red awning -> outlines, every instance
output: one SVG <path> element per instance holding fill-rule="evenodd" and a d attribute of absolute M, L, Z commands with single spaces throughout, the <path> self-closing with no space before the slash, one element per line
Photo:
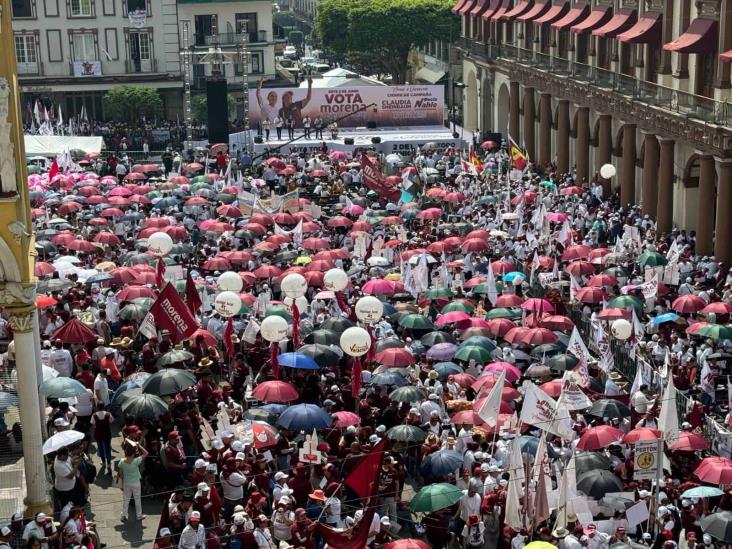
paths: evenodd
<path fill-rule="evenodd" d="M 453 6 L 452 11 L 455 13 L 459 13 L 460 9 L 464 6 L 465 3 L 469 1 L 470 0 L 460 0 L 455 4 L 457 5 Z"/>
<path fill-rule="evenodd" d="M 501 0 L 491 0 L 490 7 L 480 16 L 485 20 L 490 20 L 491 18 L 505 1 Z"/>
<path fill-rule="evenodd" d="M 542 16 L 538 18 L 533 21 L 534 24 L 551 24 L 557 21 L 563 17 L 567 12 L 568 8 L 568 4 L 566 2 L 564 3 L 551 6 L 549 10 Z"/>
<path fill-rule="evenodd" d="M 723 53 L 719 56 L 722 61 L 727 62 L 732 62 L 732 49 L 728 51 Z"/>
<path fill-rule="evenodd" d="M 533 7 L 528 11 L 522 15 L 516 18 L 518 20 L 526 22 L 532 21 L 538 17 L 542 16 L 550 6 L 551 4 L 550 0 L 537 0 Z"/>
<path fill-rule="evenodd" d="M 503 16 L 509 9 L 510 4 L 511 0 L 504 0 L 499 8 L 491 15 L 490 20 L 492 21 L 496 21 L 500 20 Z"/>
<path fill-rule="evenodd" d="M 479 16 L 488 8 L 490 4 L 490 0 L 478 0 L 475 6 L 470 13 L 471 16 Z"/>
<path fill-rule="evenodd" d="M 648 44 L 660 41 L 661 24 L 662 14 L 657 12 L 645 12 L 638 20 L 633 27 L 616 37 L 619 41 L 637 44 Z"/>
<path fill-rule="evenodd" d="M 706 54 L 712 54 L 717 51 L 718 35 L 718 22 L 714 20 L 698 18 L 692 21 L 686 32 L 681 35 L 675 40 L 664 45 L 663 49 L 669 51 L 673 51 L 681 53 Z"/>
<path fill-rule="evenodd" d="M 554 28 L 560 31 L 568 30 L 573 25 L 583 18 L 587 17 L 589 10 L 589 5 L 584 5 L 584 6 L 572 8 L 563 18 L 551 25 Z"/>
<path fill-rule="evenodd" d="M 634 9 L 624 9 L 618 11 L 606 24 L 599 28 L 592 31 L 593 35 L 609 38 L 613 38 L 631 28 L 635 23 L 637 19 L 637 11 Z"/>
<path fill-rule="evenodd" d="M 459 11 L 458 13 L 461 15 L 468 15 L 469 11 L 475 6 L 476 2 L 476 0 L 466 0 L 466 2 Z"/>
<path fill-rule="evenodd" d="M 577 23 L 570 28 L 571 31 L 578 33 L 590 32 L 602 26 L 609 21 L 612 15 L 612 8 L 609 6 L 599 6 L 594 9 L 584 21 Z"/>
<path fill-rule="evenodd" d="M 502 16 L 502 19 L 509 20 L 513 19 L 525 13 L 531 8 L 533 0 L 521 0 L 514 8 L 507 12 Z"/>

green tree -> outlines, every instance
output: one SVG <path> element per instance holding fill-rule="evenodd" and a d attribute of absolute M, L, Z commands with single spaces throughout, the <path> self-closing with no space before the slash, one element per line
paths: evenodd
<path fill-rule="evenodd" d="M 194 124 L 201 125 L 206 125 L 208 121 L 207 108 L 207 98 L 205 94 L 200 94 L 191 96 L 191 114 Z M 227 97 L 229 120 L 236 118 L 237 103 L 234 95 L 228 93 Z"/>
<path fill-rule="evenodd" d="M 163 115 L 163 100 L 158 90 L 154 88 L 130 86 L 119 86 L 111 89 L 103 96 L 105 114 L 108 118 L 135 124 L 143 115 L 148 119 Z"/>
<path fill-rule="evenodd" d="M 435 39 L 447 40 L 459 36 L 459 18 L 452 13 L 453 0 L 361 0 L 357 2 L 350 0 L 323 0 L 318 7 L 316 26 L 318 39 L 325 49 L 332 51 L 336 56 L 361 54 L 372 58 L 372 67 L 382 67 L 384 71 L 390 73 L 395 83 L 404 84 L 408 67 L 408 54 L 413 47 L 425 45 Z"/>

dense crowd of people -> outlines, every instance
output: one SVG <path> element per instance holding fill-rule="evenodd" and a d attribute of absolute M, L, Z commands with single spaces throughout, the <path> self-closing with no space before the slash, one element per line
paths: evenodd
<path fill-rule="evenodd" d="M 364 159 L 324 151 L 314 155 L 275 155 L 264 160 L 233 151 L 234 170 L 207 170 L 198 163 L 107 173 L 81 170 L 29 177 L 38 244 L 39 300 L 49 440 L 77 439 L 48 453 L 49 473 L 53 479 L 53 515 L 40 513 L 26 524 L 19 514 L 0 533 L 0 542 L 16 547 L 99 547 L 104 535 L 94 527 L 88 489 L 100 475 L 110 475 L 120 489 L 121 522 L 145 521 L 143 500 L 162 505 L 153 547 L 207 548 L 446 547 L 519 549 L 542 542 L 562 549 L 624 547 L 720 549 L 728 544 L 732 460 L 709 456 L 711 416 L 724 424 L 728 403 L 716 394 L 729 357 L 732 274 L 712 257 L 697 256 L 693 232 L 677 229 L 662 235 L 636 205 L 622 205 L 608 180 L 577 181 L 547 165 L 519 171 L 499 143 L 484 143 L 472 160 L 425 144 L 413 159 L 371 158 L 392 175 L 374 184 L 362 169 Z M 184 336 L 147 315 L 171 288 L 198 325 Z M 218 298 L 230 271 L 240 274 L 240 311 L 225 316 Z M 658 472 L 638 476 L 637 444 L 660 443 Z M 367 327 L 371 339 L 360 356 L 346 343 L 355 326 Z M 163 231 L 175 242 L 160 258 L 149 251 L 149 239 Z M 81 388 L 71 398 L 53 396 L 59 378 L 77 379 Z M 296 273 L 307 283 L 303 296 L 292 297 L 286 278 Z M 402 193 L 401 201 L 388 200 L 373 189 L 389 184 Z M 284 333 L 273 341 L 268 329 L 273 316 L 285 322 Z M 363 313 L 364 295 L 379 298 L 374 318 Z M 14 369 L 14 349 L 10 344 L 7 367 Z"/>

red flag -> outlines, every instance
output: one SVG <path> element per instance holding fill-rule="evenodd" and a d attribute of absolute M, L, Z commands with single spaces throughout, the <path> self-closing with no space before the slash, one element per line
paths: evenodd
<path fill-rule="evenodd" d="M 200 326 L 179 295 L 172 284 L 168 283 L 161 291 L 159 295 L 142 324 L 140 329 L 148 338 L 150 333 L 154 334 L 157 328 L 166 329 L 170 332 L 172 341 L 176 343 L 191 336 Z"/>
<path fill-rule="evenodd" d="M 355 313 L 348 305 L 346 301 L 345 296 L 342 292 L 335 292 L 336 300 L 337 303 L 342 312 L 353 322 L 357 322 L 357 319 Z"/>
<path fill-rule="evenodd" d="M 378 476 L 383 460 L 386 442 L 386 439 L 382 439 L 374 447 L 358 464 L 344 480 L 344 484 L 351 488 L 360 498 L 367 499 L 376 493 Z"/>
<path fill-rule="evenodd" d="M 234 345 L 232 336 L 234 332 L 233 319 L 229 318 L 227 322 L 226 327 L 223 334 L 223 342 L 227 357 L 232 357 L 234 354 Z"/>
<path fill-rule="evenodd" d="M 301 346 L 300 331 L 300 314 L 298 306 L 294 302 L 291 308 L 293 321 L 292 328 L 293 346 L 294 344 L 295 350 Z"/>
<path fill-rule="evenodd" d="M 270 359 L 273 378 L 276 380 L 279 379 L 279 365 L 278 361 L 279 347 L 279 343 L 275 342 L 271 344 L 270 351 Z"/>
<path fill-rule="evenodd" d="M 201 299 L 191 275 L 190 272 L 188 272 L 186 281 L 185 292 L 187 304 L 190 311 L 194 315 L 201 309 L 202 305 Z"/>
<path fill-rule="evenodd" d="M 387 181 L 376 165 L 375 166 L 368 156 L 364 154 L 361 157 L 361 163 L 363 175 L 363 181 L 364 185 L 378 193 L 380 197 L 393 201 L 398 201 L 402 193 L 399 189 Z"/>
<path fill-rule="evenodd" d="M 156 270 L 156 284 L 160 289 L 165 283 L 164 275 L 165 273 L 165 264 L 161 256 L 158 260 Z"/>
<path fill-rule="evenodd" d="M 365 510 L 362 517 L 357 526 L 339 532 L 328 526 L 322 523 L 316 523 L 316 530 L 324 539 L 329 547 L 336 547 L 339 549 L 362 549 L 367 546 L 366 542 L 370 528 L 375 512 L 375 507 L 371 506 Z"/>
<path fill-rule="evenodd" d="M 59 167 L 56 158 L 54 158 L 54 159 L 51 166 L 49 170 L 49 181 L 53 179 L 59 172 Z"/>
<path fill-rule="evenodd" d="M 352 379 L 351 386 L 352 384 L 352 389 L 351 393 L 356 402 L 356 411 L 358 411 L 358 396 L 360 392 L 362 377 L 362 368 L 361 361 L 360 357 L 353 357 L 352 375 Z"/>

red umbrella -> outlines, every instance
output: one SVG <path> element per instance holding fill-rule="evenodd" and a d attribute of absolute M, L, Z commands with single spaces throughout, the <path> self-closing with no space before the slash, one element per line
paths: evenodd
<path fill-rule="evenodd" d="M 275 234 L 268 237 L 266 241 L 277 245 L 278 246 L 291 242 L 292 239 L 290 235 L 280 234 Z"/>
<path fill-rule="evenodd" d="M 464 201 L 466 197 L 465 197 L 464 193 L 460 192 L 449 192 L 444 196 L 444 200 L 447 202 L 451 202 L 455 203 Z"/>
<path fill-rule="evenodd" d="M 35 263 L 34 272 L 35 276 L 40 277 L 48 275 L 56 272 L 56 268 L 52 264 L 45 262 L 40 261 Z"/>
<path fill-rule="evenodd" d="M 253 421 L 251 425 L 255 448 L 259 448 L 270 447 L 276 445 L 279 437 L 279 434 L 273 426 L 261 421 Z"/>
<path fill-rule="evenodd" d="M 470 289 L 478 285 L 486 282 L 487 280 L 486 276 L 478 276 L 470 279 L 464 283 L 463 287 L 466 289 Z M 504 296 L 500 296 L 499 299 L 502 297 Z M 514 293 L 510 295 L 515 295 Z"/>
<path fill-rule="evenodd" d="M 460 311 L 451 311 L 441 315 L 437 319 L 435 323 L 436 326 L 441 326 L 467 320 L 471 318 L 467 313 Z"/>
<path fill-rule="evenodd" d="M 67 344 L 84 344 L 90 341 L 95 341 L 97 338 L 97 334 L 79 320 L 74 318 L 69 321 L 54 332 L 51 339 L 58 339 Z"/>
<path fill-rule="evenodd" d="M 390 348 L 376 354 L 375 359 L 380 364 L 393 367 L 400 367 L 415 364 L 415 359 L 413 355 L 404 348 Z"/>
<path fill-rule="evenodd" d="M 195 342 L 199 336 L 203 337 L 204 341 L 208 346 L 213 347 L 217 347 L 219 343 L 217 339 L 209 332 L 203 328 L 199 328 L 191 335 L 189 339 Z"/>
<path fill-rule="evenodd" d="M 628 432 L 623 438 L 623 442 L 627 444 L 634 444 L 643 441 L 652 441 L 660 439 L 662 436 L 662 432 L 655 429 L 644 427 L 639 427 Z"/>
<path fill-rule="evenodd" d="M 76 235 L 68 231 L 64 231 L 52 237 L 51 242 L 56 245 L 65 246 L 69 243 L 76 239 Z"/>
<path fill-rule="evenodd" d="M 496 337 L 504 337 L 508 331 L 516 327 L 516 325 L 511 320 L 504 318 L 496 318 L 488 321 L 488 328 L 491 334 Z"/>
<path fill-rule="evenodd" d="M 278 267 L 271 265 L 262 265 L 253 271 L 253 274 L 258 278 L 263 279 L 270 278 L 274 278 L 280 275 L 282 271 Z"/>
<path fill-rule="evenodd" d="M 145 271 L 139 273 L 132 283 L 142 286 L 147 285 L 155 285 L 157 282 L 157 276 L 155 272 Z"/>
<path fill-rule="evenodd" d="M 112 208 L 107 208 L 103 210 L 102 209 L 101 216 L 106 217 L 122 217 L 124 216 L 124 212 L 118 208 L 116 208 L 110 207 Z"/>
<path fill-rule="evenodd" d="M 131 172 L 126 175 L 123 180 L 126 181 L 141 181 L 147 179 L 145 175 L 141 173 L 135 172 Z"/>
<path fill-rule="evenodd" d="M 438 242 L 434 242 L 428 245 L 426 249 L 429 253 L 437 255 L 444 253 L 448 253 L 453 251 L 455 248 L 447 244 L 444 242 L 440 241 Z"/>
<path fill-rule="evenodd" d="M 679 297 L 672 302 L 672 309 L 679 313 L 693 313 L 702 310 L 707 304 L 704 299 L 697 295 L 691 294 Z"/>
<path fill-rule="evenodd" d="M 245 271 L 243 271 L 238 273 L 240 277 L 243 281 L 246 286 L 253 286 L 256 280 L 256 277 L 253 273 Z"/>
<path fill-rule="evenodd" d="M 605 255 L 611 252 L 608 248 L 593 248 L 588 256 L 588 260 L 594 264 L 601 264 L 605 261 L 603 259 Z"/>
<path fill-rule="evenodd" d="M 490 240 L 490 234 L 487 230 L 483 229 L 478 229 L 470 232 L 465 236 L 466 239 L 477 238 L 485 240 Z"/>
<path fill-rule="evenodd" d="M 594 287 L 613 287 L 620 284 L 616 277 L 604 273 L 593 275 L 588 281 L 586 285 Z"/>
<path fill-rule="evenodd" d="M 480 148 L 488 150 L 492 149 L 497 148 L 497 144 L 496 142 L 491 140 L 486 140 L 488 141 L 485 141 L 480 144 Z"/>
<path fill-rule="evenodd" d="M 532 203 L 536 198 L 537 194 L 532 191 L 526 191 L 522 194 L 518 195 L 511 200 L 512 205 L 519 205 L 522 201 L 528 204 Z"/>
<path fill-rule="evenodd" d="M 488 249 L 488 244 L 485 240 L 478 238 L 471 238 L 464 241 L 460 248 L 465 252 L 480 252 L 484 251 Z"/>
<path fill-rule="evenodd" d="M 357 231 L 366 232 L 366 233 L 371 232 L 372 228 L 371 224 L 365 221 L 356 221 L 351 227 L 351 231 L 353 232 Z"/>
<path fill-rule="evenodd" d="M 299 396 L 298 390 L 292 385 L 286 382 L 274 380 L 261 383 L 254 388 L 252 395 L 261 402 L 289 402 L 297 400 Z"/>
<path fill-rule="evenodd" d="M 261 225 L 265 227 L 274 225 L 274 221 L 272 217 L 264 214 L 254 214 L 249 218 L 249 223 L 255 223 Z"/>
<path fill-rule="evenodd" d="M 270 157 L 264 161 L 264 163 L 273 168 L 281 170 L 285 168 L 286 167 L 286 163 L 281 159 L 276 157 Z"/>
<path fill-rule="evenodd" d="M 563 380 L 559 379 L 555 379 L 553 380 L 542 384 L 538 387 L 548 395 L 554 398 L 558 398 L 562 392 Z"/>
<path fill-rule="evenodd" d="M 732 304 L 719 301 L 721 302 L 714 302 L 710 303 L 704 307 L 701 311 L 702 313 L 727 314 L 732 313 Z"/>
<path fill-rule="evenodd" d="M 703 459 L 694 472 L 695 476 L 704 482 L 715 484 L 732 484 L 732 460 L 723 457 L 715 456 L 711 456 Z"/>
<path fill-rule="evenodd" d="M 607 294 L 605 292 L 602 288 L 592 287 L 586 287 L 579 289 L 576 293 L 576 297 L 579 301 L 583 303 L 594 304 L 598 304 L 607 298 Z"/>
<path fill-rule="evenodd" d="M 232 269 L 232 265 L 230 261 L 223 257 L 214 257 L 204 262 L 202 266 L 203 270 L 214 271 L 227 271 Z"/>
<path fill-rule="evenodd" d="M 191 206 L 205 206 L 209 203 L 207 199 L 203 197 L 199 196 L 194 196 L 184 201 L 184 206 L 190 207 Z"/>
<path fill-rule="evenodd" d="M 461 387 L 465 388 L 469 387 L 476 382 L 476 378 L 470 374 L 464 373 L 458 374 L 452 374 L 448 377 L 450 378 Z"/>
<path fill-rule="evenodd" d="M 124 197 L 118 196 L 114 196 L 108 199 L 109 204 L 114 206 L 125 207 L 129 206 L 131 203 L 130 199 Z"/>
<path fill-rule="evenodd" d="M 554 306 L 548 300 L 539 298 L 528 298 L 521 306 L 522 309 L 535 312 L 542 312 L 549 313 L 554 312 Z"/>
<path fill-rule="evenodd" d="M 109 224 L 109 221 L 103 218 L 97 217 L 90 219 L 88 223 L 88 224 L 95 227 L 100 226 L 105 226 Z"/>
<path fill-rule="evenodd" d="M 321 287 L 324 282 L 324 277 L 325 273 L 318 271 L 309 271 L 304 273 L 303 272 L 303 276 L 311 287 Z"/>
<path fill-rule="evenodd" d="M 484 368 L 483 372 L 495 372 L 500 373 L 501 371 L 505 371 L 506 379 L 513 383 L 517 381 L 521 378 L 522 374 L 519 368 L 514 365 L 510 363 L 501 361 L 497 361 L 489 364 Z"/>
<path fill-rule="evenodd" d="M 54 306 L 58 303 L 56 299 L 50 296 L 39 294 L 36 298 L 36 306 L 40 309 L 46 308 Z"/>
<path fill-rule="evenodd" d="M 436 187 L 432 187 L 428 189 L 427 190 L 425 194 L 430 198 L 441 198 L 445 195 L 447 194 L 447 190 Z"/>
<path fill-rule="evenodd" d="M 392 296 L 395 292 L 395 287 L 393 282 L 382 279 L 371 279 L 362 286 L 362 293 L 370 295 Z"/>
<path fill-rule="evenodd" d="M 223 205 L 216 208 L 217 214 L 224 217 L 234 218 L 238 218 L 242 217 L 242 213 L 240 209 L 232 205 Z"/>
<path fill-rule="evenodd" d="M 171 237 L 175 241 L 181 242 L 187 240 L 188 240 L 188 232 L 186 228 L 181 225 L 166 227 L 162 230 Z"/>
<path fill-rule="evenodd" d="M 696 451 L 707 450 L 710 446 L 710 442 L 702 436 L 693 432 L 681 431 L 677 442 L 670 446 L 671 451 Z"/>
<path fill-rule="evenodd" d="M 499 260 L 491 263 L 491 267 L 494 273 L 494 274 L 498 274 L 502 275 L 515 270 L 515 266 L 510 262 L 503 260 Z"/>
<path fill-rule="evenodd" d="M 588 257 L 591 251 L 590 247 L 586 245 L 574 245 L 568 247 L 564 252 L 560 258 L 564 261 L 570 261 L 575 260 L 584 259 Z"/>
<path fill-rule="evenodd" d="M 398 216 L 389 216 L 382 218 L 380 222 L 383 225 L 398 225 L 402 223 L 404 221 Z"/>
<path fill-rule="evenodd" d="M 234 230 L 234 226 L 232 224 L 218 221 L 214 222 L 206 226 L 205 231 L 209 232 L 213 232 L 220 233 L 232 231 Z"/>
<path fill-rule="evenodd" d="M 89 253 L 94 252 L 100 249 L 94 244 L 85 240 L 77 239 L 70 242 L 64 246 L 68 249 L 80 252 Z"/>
<path fill-rule="evenodd" d="M 546 328 L 532 328 L 520 337 L 519 341 L 528 345 L 539 345 L 553 343 L 559 338 L 554 332 Z"/>
<path fill-rule="evenodd" d="M 430 545 L 422 541 L 414 539 L 406 538 L 405 539 L 401 539 L 388 543 L 383 546 L 383 549 L 431 549 Z"/>
<path fill-rule="evenodd" d="M 623 437 L 623 432 L 618 429 L 605 425 L 601 425 L 589 429 L 583 434 L 577 444 L 578 449 L 589 451 L 602 449 L 610 445 L 621 441 Z"/>
<path fill-rule="evenodd" d="M 97 234 L 93 237 L 93 241 L 99 243 L 109 245 L 117 245 L 122 244 L 120 240 L 114 233 L 103 231 Z"/>
<path fill-rule="evenodd" d="M 472 382 L 471 386 L 474 391 L 479 392 L 483 389 L 491 388 L 496 382 L 500 376 L 500 372 L 489 371 L 482 374 L 475 380 Z M 507 379 L 504 379 L 504 385 L 511 387 L 511 382 Z"/>
<path fill-rule="evenodd" d="M 623 309 L 617 308 L 609 308 L 601 311 L 597 316 L 597 318 L 603 320 L 608 321 L 620 319 L 628 319 L 631 315 L 631 311 Z"/>
<path fill-rule="evenodd" d="M 321 169 L 317 169 L 310 172 L 309 175 L 314 178 L 323 177 L 328 177 L 328 173 Z"/>
<path fill-rule="evenodd" d="M 171 225 L 171 220 L 166 217 L 150 217 L 143 220 L 143 227 L 148 228 L 154 228 L 161 229 L 167 227 Z"/>
<path fill-rule="evenodd" d="M 135 195 L 130 198 L 130 202 L 143 205 L 147 205 L 151 203 L 150 199 L 149 199 L 145 196 Z"/>
<path fill-rule="evenodd" d="M 169 179 L 168 181 L 175 184 L 179 185 L 184 184 L 189 184 L 190 182 L 189 178 L 179 175 L 180 176 L 175 176 Z"/>
<path fill-rule="evenodd" d="M 267 230 L 261 223 L 250 222 L 245 224 L 242 228 L 258 236 L 261 236 L 265 234 Z"/>
<path fill-rule="evenodd" d="M 591 262 L 578 260 L 570 263 L 564 268 L 564 271 L 576 277 L 587 275 L 591 274 L 595 272 L 595 267 Z"/>
<path fill-rule="evenodd" d="M 452 415 L 450 420 L 452 424 L 465 425 L 475 425 L 485 423 L 471 408 L 467 410 L 461 410 Z"/>
<path fill-rule="evenodd" d="M 569 186 L 571 187 L 566 187 L 560 190 L 560 194 L 564 196 L 575 195 L 583 194 L 585 191 L 581 187 L 575 186 Z"/>
<path fill-rule="evenodd" d="M 340 412 L 335 412 L 331 415 L 335 420 L 335 427 L 340 428 L 346 428 L 350 426 L 355 426 L 360 424 L 360 417 L 356 414 L 352 412 L 346 411 L 338 411 Z"/>
<path fill-rule="evenodd" d="M 138 273 L 137 271 L 129 267 L 118 267 L 108 272 L 109 274 L 114 277 L 115 281 L 121 284 L 129 284 L 137 277 Z"/>
<path fill-rule="evenodd" d="M 59 214 L 64 215 L 77 212 L 82 209 L 82 205 L 76 202 L 71 201 L 67 201 L 60 205 L 57 211 Z"/>
<path fill-rule="evenodd" d="M 93 195 L 88 198 L 85 203 L 87 205 L 94 205 L 103 204 L 107 203 L 107 199 L 104 197 L 100 195 Z"/>
<path fill-rule="evenodd" d="M 332 228 L 340 227 L 344 227 L 348 228 L 353 225 L 353 221 L 343 216 L 337 216 L 332 218 L 328 221 L 327 225 Z"/>
<path fill-rule="evenodd" d="M 543 318 L 541 321 L 542 326 L 549 329 L 554 330 L 564 331 L 565 332 L 570 331 L 574 328 L 574 324 L 572 320 L 566 316 L 558 315 L 551 315 Z"/>
<path fill-rule="evenodd" d="M 520 340 L 529 329 L 529 328 L 522 326 L 518 326 L 511 329 L 503 336 L 505 340 L 511 343 L 519 343 Z"/>
<path fill-rule="evenodd" d="M 234 251 L 225 251 L 218 254 L 219 257 L 223 257 L 233 264 L 242 264 L 252 260 L 254 256 L 250 253 L 246 251 L 242 250 L 238 250 Z"/>
<path fill-rule="evenodd" d="M 310 221 L 305 221 L 304 223 L 303 221 L 302 229 L 304 233 L 312 233 L 321 230 L 321 226 L 316 222 Z"/>
<path fill-rule="evenodd" d="M 491 327 L 488 321 L 482 318 L 471 317 L 468 319 L 463 321 L 459 321 L 456 325 L 457 328 L 461 330 L 466 330 L 472 328 L 483 328 L 487 329 Z"/>
<path fill-rule="evenodd" d="M 307 271 L 316 271 L 325 272 L 335 267 L 335 265 L 329 260 L 324 260 L 320 259 L 316 260 L 310 262 L 306 267 Z"/>
<path fill-rule="evenodd" d="M 443 212 L 441 208 L 428 208 L 421 211 L 416 215 L 417 219 L 424 220 L 436 220 L 441 217 Z"/>
<path fill-rule="evenodd" d="M 134 299 L 145 297 L 155 300 L 157 296 L 153 290 L 145 286 L 135 285 L 130 285 L 121 290 L 116 296 L 118 301 L 130 301 Z"/>
<path fill-rule="evenodd" d="M 289 213 L 285 212 L 281 212 L 273 215 L 273 221 L 281 225 L 295 225 L 298 221 Z"/>
<path fill-rule="evenodd" d="M 522 305 L 524 301 L 521 297 L 515 294 L 504 294 L 498 297 L 495 305 L 496 307 L 509 308 L 518 307 Z"/>

